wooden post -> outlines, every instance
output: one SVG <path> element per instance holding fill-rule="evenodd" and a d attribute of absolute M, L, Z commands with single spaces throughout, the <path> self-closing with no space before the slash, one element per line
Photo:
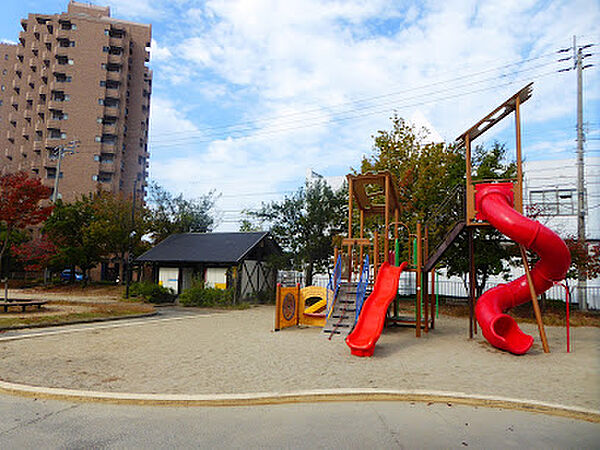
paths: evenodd
<path fill-rule="evenodd" d="M 542 319 L 537 297 L 531 276 L 525 248 L 521 243 L 519 245 L 521 256 L 525 270 L 526 275 L 529 288 L 534 311 L 544 352 L 548 353 L 550 352 L 548 343 Z"/>
<path fill-rule="evenodd" d="M 278 283 L 276 289 L 276 311 L 275 318 L 274 331 L 278 331 L 281 329 L 280 326 L 280 322 L 281 308 L 282 308 L 280 291 L 281 285 L 282 284 Z"/>
<path fill-rule="evenodd" d="M 384 215 L 385 225 L 384 250 L 384 260 L 388 262 L 389 256 L 389 218 L 390 196 L 390 176 L 386 174 L 385 179 L 385 211 Z"/>
<path fill-rule="evenodd" d="M 431 313 L 431 329 L 433 330 L 435 327 L 435 318 L 436 314 L 435 301 L 435 266 L 431 272 L 431 291 L 430 295 Z"/>
<path fill-rule="evenodd" d="M 353 178 L 350 177 L 348 183 L 349 181 L 348 191 L 349 195 L 348 206 L 348 238 L 352 238 L 353 210 Z M 351 281 L 353 268 L 352 247 L 349 243 L 348 248 L 348 281 Z"/>
<path fill-rule="evenodd" d="M 514 197 L 515 208 L 519 213 L 523 214 L 522 181 L 523 183 L 522 161 L 521 138 L 520 115 L 520 98 L 518 95 L 515 99 L 515 126 L 516 148 L 517 181 L 513 191 Z"/>
<path fill-rule="evenodd" d="M 417 294 L 416 315 L 416 337 L 421 337 L 421 312 L 422 290 L 421 282 L 422 274 L 422 245 L 421 224 L 417 223 L 416 229 L 417 229 L 416 243 L 417 247 L 416 275 L 416 290 Z"/>
<path fill-rule="evenodd" d="M 429 327 L 429 308 L 428 277 L 428 273 L 423 270 L 424 261 L 426 261 L 428 257 L 428 227 L 427 224 L 424 228 L 424 235 L 423 239 L 424 243 L 424 250 L 421 268 L 423 272 L 423 291 L 422 295 L 424 308 L 424 317 L 425 321 L 424 328 L 425 333 L 428 333 Z"/>
<path fill-rule="evenodd" d="M 376 279 L 378 273 L 379 267 L 378 255 L 379 257 L 379 237 L 378 232 L 374 232 L 374 251 L 373 249 L 374 255 L 373 259 L 374 267 L 374 279 Z"/>
<path fill-rule="evenodd" d="M 428 334 L 429 328 L 429 304 L 428 281 L 428 273 L 423 270 L 422 275 L 423 283 L 422 281 L 423 289 L 422 296 L 423 300 L 424 314 L 424 332 Z"/>
<path fill-rule="evenodd" d="M 475 278 L 476 274 L 475 270 L 474 253 L 473 228 L 468 226 L 468 237 L 469 259 L 469 327 L 469 338 L 472 339 L 474 330 L 473 324 L 474 320 L 474 313 L 475 291 Z"/>
<path fill-rule="evenodd" d="M 361 239 L 364 238 L 364 212 L 361 208 L 360 211 L 360 231 L 359 229 Z M 362 266 L 364 259 L 363 248 L 363 244 L 361 244 L 359 248 L 360 248 L 359 257 L 360 262 L 358 263 Z"/>

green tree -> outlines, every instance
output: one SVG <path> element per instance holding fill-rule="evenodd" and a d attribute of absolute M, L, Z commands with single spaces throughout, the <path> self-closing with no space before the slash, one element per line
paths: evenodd
<path fill-rule="evenodd" d="M 399 199 L 404 208 L 400 212 L 400 220 L 414 229 L 417 221 L 430 221 L 441 212 L 438 209 L 454 186 L 465 184 L 465 156 L 463 151 L 444 144 L 422 144 L 426 130 L 419 130 L 409 125 L 401 118 L 395 115 L 392 119 L 392 129 L 388 131 L 379 131 L 374 138 L 373 153 L 362 160 L 361 173 L 388 170 L 394 175 L 398 183 Z M 490 276 L 507 273 L 514 250 L 502 235 L 495 230 L 487 228 L 475 230 L 476 286 L 480 293 Z M 472 163 L 474 170 L 473 179 L 490 179 L 511 178 L 515 176 L 516 168 L 515 164 L 506 162 L 506 149 L 504 145 L 495 142 L 489 150 L 479 145 L 473 151 Z M 459 275 L 466 283 L 468 271 L 468 250 L 466 233 L 462 233 L 448 250 L 440 265 L 447 267 L 449 275 Z M 450 227 L 438 223 L 429 227 L 429 244 L 441 241 L 453 224 L 449 223 Z M 445 217 L 458 218 L 459 212 L 451 211 Z"/>
<path fill-rule="evenodd" d="M 402 221 L 408 224 L 413 228 L 418 220 L 422 221 L 434 212 L 452 187 L 463 180 L 465 166 L 464 155 L 453 148 L 442 143 L 436 144 L 422 144 L 423 137 L 427 133 L 425 129 L 418 130 L 406 123 L 402 118 L 395 115 L 391 118 L 393 128 L 389 131 L 380 130 L 375 137 L 371 156 L 363 158 L 360 173 L 383 171 L 387 170 L 393 174 L 398 183 L 398 190 L 399 200 L 403 207 L 400 212 Z"/>
<path fill-rule="evenodd" d="M 101 261 L 102 247 L 98 241 L 89 233 L 89 229 L 94 219 L 94 213 L 91 197 L 85 197 L 72 203 L 63 203 L 60 199 L 56 203 L 53 213 L 45 223 L 43 229 L 58 248 L 57 254 L 51 259 L 51 265 L 56 268 L 65 267 L 70 267 L 73 274 L 75 267 L 79 267 L 86 275 L 91 268 Z"/>
<path fill-rule="evenodd" d="M 491 276 L 504 275 L 508 274 L 511 262 L 519 255 L 518 248 L 499 232 L 491 227 L 474 229 L 474 247 L 476 276 L 475 284 L 476 296 L 478 297 L 482 294 L 487 282 Z M 474 180 L 510 179 L 516 177 L 516 163 L 506 161 L 506 146 L 494 141 L 490 150 L 482 146 L 476 146 L 473 152 L 472 162 L 474 170 L 472 175 Z M 469 271 L 468 248 L 468 236 L 464 233 L 459 236 L 448 250 L 442 263 L 446 267 L 448 275 L 461 277 L 466 288 Z"/>
<path fill-rule="evenodd" d="M 185 199 L 182 194 L 175 196 L 157 183 L 150 183 L 149 188 L 148 211 L 148 232 L 152 234 L 152 240 L 156 243 L 175 233 L 198 232 L 202 233 L 212 231 L 216 223 L 214 215 L 212 211 L 218 196 L 214 190 L 195 199 Z"/>
<path fill-rule="evenodd" d="M 263 205 L 258 211 L 246 211 L 247 216 L 262 225 L 268 226 L 271 232 L 284 251 L 286 259 L 292 263 L 293 267 L 305 270 L 305 278 L 307 286 L 312 283 L 313 274 L 317 271 L 326 270 L 333 251 L 333 237 L 341 232 L 344 228 L 347 216 L 347 190 L 343 189 L 335 192 L 322 180 L 308 184 L 280 202 L 273 202 Z"/>
<path fill-rule="evenodd" d="M 90 242 L 95 242 L 103 259 L 111 258 L 116 256 L 119 261 L 120 274 L 119 278 L 123 283 L 124 273 L 127 257 L 130 253 L 136 255 L 147 248 L 141 239 L 145 233 L 147 226 L 147 219 L 145 209 L 141 204 L 133 208 L 133 200 L 131 196 L 116 195 L 106 191 L 101 191 L 89 199 L 93 218 L 84 230 Z"/>

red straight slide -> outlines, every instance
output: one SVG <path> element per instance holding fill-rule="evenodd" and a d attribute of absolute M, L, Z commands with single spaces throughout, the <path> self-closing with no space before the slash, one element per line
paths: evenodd
<path fill-rule="evenodd" d="M 390 265 L 388 262 L 384 262 L 381 266 L 379 270 L 373 291 L 364 303 L 357 323 L 353 331 L 347 336 L 346 341 L 351 350 L 352 355 L 364 357 L 373 355 L 375 345 L 381 334 L 384 325 L 386 313 L 389 305 L 397 295 L 399 279 L 401 273 L 407 265 L 405 261 L 398 267 Z"/>
<path fill-rule="evenodd" d="M 507 187 L 500 184 L 489 184 L 487 185 L 478 185 L 476 199 L 479 218 L 486 220 L 494 227 L 514 241 L 534 251 L 539 256 L 539 260 L 531 271 L 531 276 L 536 294 L 540 295 L 552 286 L 557 281 L 564 279 L 571 262 L 570 252 L 562 239 L 552 231 L 538 222 L 524 217 L 511 207 L 511 192 Z M 513 318 L 503 312 L 515 306 L 528 302 L 531 298 L 526 275 L 506 284 L 502 284 L 485 292 L 478 300 L 476 306 L 476 316 L 484 336 L 493 346 L 518 355 L 526 353 L 533 344 L 533 337 L 522 332 Z"/>

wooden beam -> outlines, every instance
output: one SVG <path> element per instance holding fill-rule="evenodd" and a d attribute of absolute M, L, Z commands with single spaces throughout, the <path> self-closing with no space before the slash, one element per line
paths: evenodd
<path fill-rule="evenodd" d="M 529 288 L 535 316 L 544 352 L 549 353 L 550 351 L 544 327 L 540 309 L 537 297 L 531 276 L 525 248 L 521 243 L 519 245 L 521 256 L 525 270 L 526 275 Z"/>

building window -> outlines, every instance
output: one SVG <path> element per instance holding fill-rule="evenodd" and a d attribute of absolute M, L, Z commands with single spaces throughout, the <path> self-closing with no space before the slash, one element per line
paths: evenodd
<path fill-rule="evenodd" d="M 108 53 L 110 49 L 108 46 L 103 46 L 102 51 Z"/>
<path fill-rule="evenodd" d="M 102 80 L 99 82 L 99 83 L 101 87 L 105 87 L 106 85 L 106 81 Z"/>
<path fill-rule="evenodd" d="M 549 189 L 547 190 L 540 190 L 530 191 L 529 196 L 530 204 L 529 209 L 532 214 L 544 216 L 563 216 L 576 215 L 576 210 L 577 198 L 575 189 Z"/>

